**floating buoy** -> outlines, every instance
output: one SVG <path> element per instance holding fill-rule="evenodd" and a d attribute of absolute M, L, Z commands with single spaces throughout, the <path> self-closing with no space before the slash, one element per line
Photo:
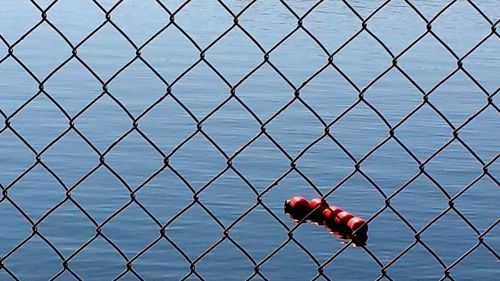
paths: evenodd
<path fill-rule="evenodd" d="M 339 213 L 343 211 L 341 208 L 333 205 L 331 205 L 322 212 L 324 221 L 326 224 L 330 224 L 330 225 L 335 223 L 335 218 L 337 215 Z"/>
<path fill-rule="evenodd" d="M 285 201 L 284 206 L 285 212 L 289 214 L 291 218 L 297 221 L 300 221 L 310 214 L 312 215 L 306 219 L 310 222 L 314 222 L 318 224 L 324 224 L 328 230 L 340 239 L 351 239 L 354 245 L 360 246 L 364 246 L 368 238 L 367 233 L 368 226 L 365 220 L 350 213 L 335 205 L 329 205 L 323 198 L 314 198 L 309 201 L 305 198 L 301 196 L 293 196 L 293 197 Z"/>
<path fill-rule="evenodd" d="M 301 196 L 295 196 L 284 202 L 286 203 L 285 204 L 285 212 L 291 213 L 295 215 L 296 216 L 302 216 L 300 217 L 307 215 L 308 212 L 310 212 L 309 201 L 303 197 Z"/>
<path fill-rule="evenodd" d="M 322 214 L 325 221 L 325 223 L 329 223 L 334 222 L 335 214 L 330 208 L 326 208 L 328 209 L 323 210 Z"/>
<path fill-rule="evenodd" d="M 339 207 L 334 205 L 330 205 L 329 208 L 330 209 L 332 210 L 335 215 L 336 215 L 341 212 L 343 211 L 343 209 Z"/>
<path fill-rule="evenodd" d="M 342 224 L 346 226 L 349 220 L 355 216 L 350 213 L 345 211 L 341 211 L 343 212 L 338 213 L 336 217 L 335 218 L 335 222 L 338 224 Z"/>
<path fill-rule="evenodd" d="M 367 225 L 365 220 L 361 218 L 357 217 L 354 217 L 350 219 L 347 224 L 349 228 L 353 231 L 355 231 L 361 228 L 362 228 L 361 231 L 366 231 L 367 229 Z"/>
<path fill-rule="evenodd" d="M 314 198 L 309 201 L 309 208 L 314 211 L 312 215 L 314 219 L 321 220 L 322 212 L 329 207 L 327 203 L 324 199 L 320 198 Z"/>

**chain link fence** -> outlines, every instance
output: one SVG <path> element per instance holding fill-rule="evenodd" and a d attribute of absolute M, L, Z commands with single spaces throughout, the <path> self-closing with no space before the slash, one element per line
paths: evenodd
<path fill-rule="evenodd" d="M 335 192 L 356 175 L 365 179 L 383 199 L 383 207 L 372 213 L 367 219 L 369 224 L 385 212 L 393 212 L 413 234 L 413 242 L 388 261 L 381 259 L 370 247 L 370 241 L 359 248 L 378 265 L 379 275 L 376 280 L 394 280 L 388 270 L 414 248 L 421 246 L 431 255 L 442 270 L 439 280 L 461 278 L 453 275 L 455 267 L 480 248 L 490 253 L 498 266 L 499 251 L 485 239 L 486 234 L 492 235 L 499 222 L 498 218 L 484 229 L 478 227 L 455 206 L 455 201 L 485 177 L 491 180 L 497 189 L 500 185 L 491 168 L 500 156 L 497 152 L 490 160 L 482 157 L 461 136 L 461 130 L 487 110 L 500 111 L 494 100 L 500 88 L 489 90 L 464 65 L 464 61 L 489 40 L 499 40 L 498 18 L 493 18 L 474 1 L 464 1 L 476 13 L 476 17 L 490 27 L 490 32 L 463 54 L 459 54 L 434 31 L 433 24 L 447 11 L 456 5 L 457 1 L 449 1 L 440 6 L 432 16 L 424 15 L 416 1 L 398 1 L 420 18 L 425 31 L 398 52 L 394 52 L 372 29 L 371 20 L 393 1 L 382 2 L 369 13 L 359 13 L 359 4 L 352 1 L 339 1 L 359 24 L 358 30 L 334 50 L 325 45 L 306 24 L 316 9 L 326 1 L 307 2 L 308 8 L 298 11 L 291 1 L 276 1 L 294 20 L 292 30 L 270 47 L 264 46 L 239 20 L 257 1 L 240 2 L 241 9 L 235 9 L 225 1 L 217 1 L 217 7 L 230 17 L 233 25 L 207 44 L 201 44 L 177 20 L 178 14 L 190 7 L 190 0 L 183 2 L 174 8 L 160 0 L 152 1 L 169 21 L 140 45 L 114 20 L 114 14 L 126 0 L 107 6 L 97 0 L 89 1 L 103 18 L 100 24 L 77 43 L 67 37 L 66 33 L 51 21 L 50 11 L 59 4 L 57 0 L 45 5 L 32 0 L 31 4 L 40 20 L 14 41 L 1 35 L 0 66 L 12 60 L 37 83 L 38 92 L 22 101 L 21 105 L 11 112 L 4 111 L 0 100 L 0 113 L 3 120 L 0 135 L 13 134 L 17 140 L 31 151 L 35 162 L 8 182 L 0 182 L 1 191 L 0 205 L 14 207 L 31 226 L 31 234 L 0 255 L 0 272 L 14 280 L 23 279 L 9 265 L 9 259 L 34 239 L 41 239 L 58 258 L 60 269 L 50 279 L 55 280 L 68 276 L 82 280 L 71 262 L 97 239 L 104 239 L 122 258 L 124 270 L 113 279 L 132 275 L 141 280 L 148 279 L 135 269 L 135 262 L 160 243 L 167 242 L 184 258 L 187 272 L 181 279 L 206 279 L 197 269 L 197 265 L 224 242 L 229 242 L 241 252 L 254 270 L 247 279 L 269 279 L 262 270 L 263 266 L 278 255 L 289 244 L 296 244 L 316 266 L 316 274 L 311 280 L 330 280 L 335 279 L 323 270 L 353 245 L 349 241 L 324 260 L 317 257 L 294 235 L 304 224 L 297 224 L 292 227 L 270 208 L 263 198 L 292 173 L 300 175 L 319 196 L 335 202 Z M 419 84 L 400 64 L 400 59 L 425 38 L 429 37 L 438 41 L 454 59 L 456 66 L 428 90 Z M 37 147 L 10 122 L 39 96 L 47 98 L 66 117 L 67 125 L 64 131 L 41 148 Z M 142 120 L 166 98 L 173 99 L 194 122 L 195 130 L 176 144 L 172 151 L 165 151 L 141 127 Z M 333 128 L 344 116 L 359 106 L 367 106 L 385 125 L 386 137 L 361 157 L 355 156 L 339 139 Z M 107 169 L 127 190 L 128 198 L 126 203 L 115 209 L 103 220 L 97 219 L 71 194 L 99 169 Z M 79 63 L 100 83 L 100 94 L 75 112 L 70 113 L 45 87 L 70 61 Z M 326 121 L 302 95 L 302 90 L 327 69 L 337 71 L 356 93 L 358 98 L 332 119 Z M 331 184 L 327 191 L 317 186 L 296 163 L 318 143 L 326 138 L 335 143 L 351 161 L 352 171 L 339 181 Z M 141 62 L 162 82 L 165 92 L 138 115 L 133 112 L 108 86 L 135 62 Z M 364 163 L 385 144 L 393 140 L 417 163 L 418 171 L 390 194 L 364 171 Z M 175 85 L 199 65 L 207 66 L 227 87 L 227 97 L 201 118 L 177 96 Z M 324 65 L 298 85 L 273 62 L 273 53 L 290 38 L 300 32 L 307 35 L 324 53 Z M 260 63 L 233 83 L 205 56 L 233 30 L 241 31 L 260 52 Z M 426 169 L 426 165 L 453 143 L 459 142 L 481 166 L 483 172 L 465 185 L 455 194 L 450 193 Z M 420 94 L 420 102 L 397 122 L 392 122 L 364 95 L 390 71 L 399 72 Z M 163 161 L 163 165 L 138 184 L 131 184 L 124 175 L 107 162 L 109 154 L 131 134 L 139 134 Z M 274 113 L 264 119 L 238 95 L 241 85 L 263 67 L 270 67 L 289 87 L 290 99 Z M 16 47 L 43 25 L 50 26 L 71 50 L 71 55 L 43 76 L 36 74 L 16 52 Z M 130 60 L 106 79 L 80 55 L 80 48 L 106 26 L 116 30 L 135 52 Z M 91 223 L 96 233 L 68 255 L 38 229 L 51 215 L 67 202 L 73 204 Z M 427 157 L 420 157 L 400 139 L 397 130 L 424 107 L 430 107 L 449 127 L 451 133 L 447 141 Z M 302 104 L 321 124 L 323 133 L 305 146 L 296 154 L 291 153 L 268 131 L 268 125 L 294 104 Z M 236 102 L 258 122 L 258 132 L 232 153 L 228 153 L 214 137 L 204 129 L 204 125 L 229 102 Z M 76 133 L 96 154 L 97 164 L 73 184 L 68 185 L 44 159 L 44 155 L 67 135 Z M 252 205 L 229 223 L 225 223 L 203 202 L 201 193 L 212 185 L 227 172 L 232 172 L 245 183 L 254 196 Z M 194 259 L 169 236 L 170 226 L 194 206 L 201 207 L 220 228 L 220 238 Z M 102 98 L 109 98 L 124 111 L 132 125 L 103 150 L 74 124 Z M 390 56 L 391 63 L 364 86 L 352 79 L 336 62 L 339 53 L 350 47 L 350 43 L 360 36 L 368 36 Z M 430 100 L 431 95 L 457 73 L 466 75 L 483 95 L 484 103 L 458 126 Z M 165 171 L 175 174 L 191 193 L 189 203 L 166 221 L 160 220 L 135 196 L 147 185 Z M 178 30 L 199 57 L 173 79 L 164 77 L 143 54 L 144 49 L 167 30 Z M 232 230 L 257 208 L 264 208 L 287 235 L 286 239 L 260 259 L 255 258 L 248 249 L 232 237 Z M 265 138 L 286 158 L 287 170 L 262 189 L 254 185 L 232 162 L 260 138 Z M 449 212 L 458 215 L 474 233 L 476 243 L 453 262 L 446 262 L 420 237 Z M 36 168 L 42 168 L 52 176 L 64 190 L 64 198 L 35 220 L 12 195 L 15 185 Z M 447 207 L 420 228 L 414 226 L 411 218 L 407 218 L 390 202 L 419 178 L 429 179 L 444 196 Z M 225 160 L 225 165 L 198 189 L 169 160 L 191 140 L 200 136 L 214 147 Z M 132 205 L 140 209 L 157 225 L 157 237 L 133 255 L 129 255 L 109 236 L 102 229 Z M 37 124 L 45 120 L 31 120 Z M 498 193 L 490 195 L 498 198 Z M 498 147 L 498 140 L 493 145 Z"/>

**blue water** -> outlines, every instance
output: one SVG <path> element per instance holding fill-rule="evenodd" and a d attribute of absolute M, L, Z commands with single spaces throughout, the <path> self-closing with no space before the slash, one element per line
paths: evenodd
<path fill-rule="evenodd" d="M 10 125 L 0 127 L 0 188 L 9 195 L 0 197 L 0 262 L 0 280 L 45 280 L 58 276 L 57 280 L 108 280 L 121 276 L 123 280 L 155 280 L 202 279 L 211 280 L 241 280 L 251 276 L 256 280 L 308 280 L 318 275 L 317 264 L 292 240 L 274 254 L 274 250 L 288 240 L 288 230 L 295 224 L 283 211 L 283 200 L 295 194 L 311 197 L 324 194 L 346 179 L 327 199 L 361 217 L 370 218 L 367 247 L 348 247 L 323 269 L 325 275 L 334 280 L 371 280 L 381 276 L 380 267 L 371 255 L 387 267 L 386 273 L 392 280 L 435 280 L 443 276 L 443 268 L 427 249 L 436 254 L 447 267 L 478 243 L 477 234 L 464 218 L 481 233 L 499 221 L 499 153 L 500 123 L 498 105 L 500 66 L 498 34 L 491 34 L 491 24 L 466 1 L 457 1 L 432 23 L 432 31 L 461 58 L 484 38 L 489 37 L 462 61 L 465 72 L 461 69 L 428 96 L 432 106 L 423 103 L 422 93 L 395 67 L 364 92 L 364 101 L 345 113 L 358 99 L 358 92 L 392 64 L 391 57 L 366 30 L 333 57 L 337 70 L 330 65 L 310 80 L 329 60 L 322 48 L 301 28 L 270 53 L 269 62 L 252 71 L 263 62 L 263 52 L 237 26 L 205 52 L 205 61 L 181 75 L 200 59 L 200 52 L 177 27 L 181 27 L 202 50 L 233 25 L 233 18 L 217 1 L 192 1 L 183 6 L 182 1 L 160 1 L 171 11 L 182 8 L 175 16 L 176 26 L 171 25 L 141 49 L 141 60 L 137 59 L 115 77 L 115 73 L 136 57 L 133 45 L 109 22 L 82 44 L 83 39 L 105 21 L 105 13 L 92 1 L 57 1 L 47 12 L 47 18 L 77 49 L 77 56 L 53 72 L 73 54 L 67 42 L 45 21 L 17 44 L 17 40 L 41 20 L 41 13 L 31 1 L 1 0 L 0 14 L 0 114 Z M 397 64 L 426 93 L 457 68 L 457 60 L 430 33 L 400 57 Z M 427 30 L 424 21 L 403 1 L 392 1 L 368 20 L 368 29 L 397 55 Z M 238 23 L 267 51 L 297 27 L 297 19 L 280 1 L 256 1 L 238 17 Z M 303 21 L 303 25 L 331 53 L 362 28 L 360 19 L 341 1 L 323 1 Z M 156 1 L 124 1 L 113 9 L 110 19 L 140 47 L 169 22 L 169 16 Z M 493 280 L 499 273 L 500 234 L 497 225 L 482 238 L 490 250 L 482 244 L 449 271 L 454 280 Z M 346 245 L 319 225 L 304 224 L 295 229 L 293 237 L 322 264 Z M 385 206 L 383 193 L 387 198 L 407 182 L 407 186 L 390 200 L 391 206 L 417 230 L 428 249 L 418 244 L 394 262 L 399 253 L 414 243 L 414 233 L 390 208 L 372 217 Z M 422 15 L 430 20 L 448 1 L 412 1 Z M 475 3 L 492 23 L 500 17 L 499 1 L 483 0 Z M 367 18 L 383 1 L 348 1 L 360 17 Z M 454 208 L 426 229 L 427 224 L 449 207 L 445 192 L 452 198 L 482 174 L 481 178 L 454 201 Z M 316 1 L 285 1 L 300 16 L 309 10 Z M 223 228 L 238 220 L 229 231 L 229 237 L 200 259 L 196 259 L 223 237 Z M 247 5 L 247 1 L 224 1 L 236 15 Z M 458 136 L 434 157 L 430 156 L 454 138 L 450 125 L 460 129 Z M 424 165 L 427 175 L 419 173 L 419 163 L 399 144 L 403 144 Z M 393 127 L 397 140 L 386 140 L 390 130 L 376 111 Z M 253 276 L 254 266 L 237 244 L 259 265 L 260 276 Z M 265 192 L 261 200 L 273 215 L 260 204 L 247 213 L 257 202 L 256 192 Z M 98 0 L 103 9 L 111 9 L 116 1 Z M 213 110 L 231 96 L 230 86 L 236 86 L 235 95 L 213 114 Z M 331 137 L 324 137 L 325 124 L 337 120 L 330 128 Z M 171 241 L 160 237 L 160 226 L 168 222 L 165 232 Z M 203 189 L 198 198 L 204 207 L 193 201 L 193 192 Z M 190 274 L 189 260 L 194 261 L 197 275 Z M 360 170 L 353 175 L 355 161 L 362 159 Z M 488 174 L 484 176 L 481 162 L 488 163 Z M 37 1 L 44 10 L 52 1 Z M 300 88 L 300 100 L 294 98 L 294 88 Z M 68 270 L 57 276 L 68 258 Z M 15 45 L 10 57 L 6 43 Z M 474 113 L 481 112 L 471 121 L 461 126 Z M 131 259 L 133 271 L 127 271 L 126 263 Z M 172 95 L 164 97 L 168 82 Z M 296 170 L 290 168 L 291 159 L 296 159 Z M 201 122 L 203 134 L 197 130 L 197 122 Z M 232 157 L 230 170 L 225 156 Z M 98 224 L 103 235 L 95 236 Z M 64 195 L 71 188 L 71 201 Z M 37 80 L 44 81 L 41 93 Z M 348 77 L 355 86 L 346 80 L 338 70 Z M 264 123 L 267 135 L 260 134 Z M 218 218 L 219 225 L 206 210 Z M 103 94 L 103 82 L 109 91 Z M 132 130 L 135 118 L 138 130 Z M 129 199 L 134 189 L 135 201 Z"/>

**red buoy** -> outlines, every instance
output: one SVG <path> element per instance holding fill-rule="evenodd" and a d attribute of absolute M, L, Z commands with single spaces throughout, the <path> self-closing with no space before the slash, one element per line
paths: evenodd
<path fill-rule="evenodd" d="M 309 205 L 309 201 L 303 197 L 301 196 L 294 196 L 285 202 L 285 210 L 295 215 L 301 216 L 305 216 L 310 210 Z"/>
<path fill-rule="evenodd" d="M 368 226 L 365 220 L 341 209 L 340 207 L 333 205 L 329 206 L 325 200 L 321 198 L 314 198 L 309 201 L 305 198 L 301 196 L 294 196 L 284 202 L 285 213 L 296 222 L 302 221 L 313 222 L 319 225 L 324 224 L 328 230 L 340 239 L 351 239 L 354 245 L 359 246 L 365 246 L 368 238 L 367 232 Z"/>
<path fill-rule="evenodd" d="M 347 224 L 350 219 L 354 217 L 353 215 L 347 212 L 343 211 L 339 213 L 338 213 L 336 217 L 335 218 L 335 222 L 338 224 L 342 224 L 347 225 Z"/>
<path fill-rule="evenodd" d="M 289 203 L 291 208 L 306 208 L 309 206 L 309 202 L 304 197 L 300 196 L 295 196 L 291 198 Z"/>
<path fill-rule="evenodd" d="M 324 218 L 325 222 L 333 222 L 335 217 L 335 213 L 330 209 L 328 208 L 324 210 L 323 210 L 322 214 L 323 216 L 323 220 Z"/>
<path fill-rule="evenodd" d="M 330 205 L 330 206 L 325 209 L 324 209 L 322 213 L 324 222 L 328 224 L 334 224 L 335 222 L 335 218 L 338 213 L 342 212 L 342 209 L 336 206 L 332 205 Z"/>
<path fill-rule="evenodd" d="M 324 199 L 320 198 L 314 198 L 309 201 L 309 208 L 312 210 L 316 209 L 313 214 L 313 216 L 319 218 L 324 210 L 328 208 L 328 204 L 327 203 Z"/>
<path fill-rule="evenodd" d="M 358 217 L 354 217 L 350 219 L 347 224 L 349 228 L 353 231 L 354 231 L 358 230 L 360 227 L 364 228 L 360 231 L 366 231 L 367 229 L 367 225 L 364 223 L 367 222 L 363 219 Z"/>
<path fill-rule="evenodd" d="M 343 211 L 343 209 L 339 207 L 334 205 L 330 205 L 328 208 L 333 211 L 334 214 L 336 215 L 341 212 Z"/>
<path fill-rule="evenodd" d="M 333 211 L 331 209 L 327 208 L 328 209 L 323 210 L 322 215 L 324 223 L 324 224 L 329 225 L 333 225 L 335 220 L 335 215 Z"/>

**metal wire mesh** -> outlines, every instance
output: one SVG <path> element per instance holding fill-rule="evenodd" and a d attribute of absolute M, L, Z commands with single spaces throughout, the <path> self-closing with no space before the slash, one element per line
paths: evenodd
<path fill-rule="evenodd" d="M 317 1 L 304 12 L 298 12 L 286 1 L 278 1 L 295 19 L 294 29 L 270 48 L 266 48 L 238 21 L 256 1 L 249 1 L 239 12 L 235 12 L 222 0 L 218 0 L 219 8 L 225 10 L 231 17 L 234 24 L 206 46 L 199 44 L 176 20 L 176 15 L 185 8 L 190 1 L 186 1 L 173 10 L 159 0 L 154 1 L 168 19 L 168 23 L 141 45 L 136 44 L 112 18 L 114 11 L 125 1 L 119 1 L 107 9 L 97 0 L 92 1 L 103 16 L 103 22 L 76 45 L 55 25 L 47 14 L 59 1 L 54 1 L 45 8 L 36 1 L 30 0 L 42 18 L 24 34 L 13 42 L 0 35 L 7 52 L 0 60 L 0 65 L 8 59 L 13 60 L 27 72 L 38 85 L 38 92 L 28 99 L 12 113 L 6 114 L 0 107 L 0 113 L 4 121 L 0 133 L 12 132 L 35 156 L 33 164 L 9 183 L 0 183 L 1 191 L 0 204 L 10 204 L 28 221 L 32 229 L 32 233 L 0 258 L 0 270 L 16 280 L 20 278 L 5 264 L 12 255 L 35 237 L 42 239 L 59 258 L 62 266 L 59 272 L 53 276 L 53 281 L 67 272 L 77 279 L 81 279 L 71 266 L 71 261 L 96 239 L 104 238 L 123 258 L 125 269 L 114 279 L 118 279 L 130 273 L 142 281 L 142 276 L 134 268 L 134 262 L 161 241 L 168 241 L 184 258 L 189 271 L 183 279 L 195 277 L 205 279 L 197 270 L 196 265 L 224 241 L 229 242 L 239 249 L 255 269 L 248 279 L 258 277 L 267 280 L 260 268 L 289 244 L 295 244 L 307 254 L 317 267 L 317 273 L 313 280 L 333 278 L 324 273 L 323 269 L 349 247 L 351 243 L 345 245 L 323 263 L 293 236 L 300 223 L 291 228 L 268 207 L 262 198 L 291 173 L 295 172 L 305 179 L 320 196 L 327 198 L 355 175 L 363 176 L 384 199 L 385 206 L 372 214 L 367 223 L 389 210 L 396 214 L 414 235 L 414 241 L 388 262 L 381 261 L 369 246 L 363 246 L 363 251 L 371 257 L 379 267 L 380 274 L 377 280 L 392 279 L 387 270 L 413 248 L 420 245 L 432 256 L 442 269 L 441 279 L 455 280 L 451 274 L 456 266 L 478 248 L 483 247 L 499 260 L 498 252 L 483 239 L 489 233 L 498 225 L 498 219 L 482 232 L 454 206 L 455 201 L 481 179 L 489 178 L 499 187 L 499 182 L 488 168 L 498 159 L 500 153 L 488 160 L 482 159 L 460 136 L 461 130 L 484 111 L 490 109 L 500 112 L 493 100 L 499 89 L 489 92 L 464 66 L 463 61 L 472 54 L 489 38 L 498 39 L 498 19 L 492 19 L 472 1 L 467 1 L 481 19 L 491 26 L 491 32 L 463 55 L 458 55 L 433 29 L 433 23 L 458 1 L 450 1 L 431 17 L 426 16 L 410 1 L 403 1 L 425 24 L 425 32 L 415 39 L 398 53 L 394 53 L 371 29 L 370 20 L 392 1 L 385 1 L 367 16 L 362 16 L 349 1 L 341 1 L 359 21 L 359 30 L 332 52 L 304 24 L 310 15 L 323 1 Z M 72 192 L 87 178 L 100 168 L 108 169 L 127 189 L 129 196 L 128 202 L 115 210 L 112 215 L 102 221 L 97 220 L 72 196 Z M 457 67 L 427 91 L 399 65 L 399 59 L 427 36 L 436 39 L 455 59 Z M 195 122 L 196 130 L 169 152 L 163 151 L 140 127 L 142 118 L 168 97 L 172 98 Z M 388 136 L 362 157 L 355 157 L 330 130 L 341 118 L 359 105 L 367 106 L 384 122 Z M 200 120 L 187 105 L 177 98 L 173 86 L 199 64 L 205 64 L 226 84 L 229 96 Z M 109 84 L 136 61 L 140 61 L 162 81 L 167 91 L 139 115 L 134 115 L 108 88 Z M 36 148 L 11 123 L 12 119 L 38 96 L 45 96 L 64 114 L 68 123 L 66 130 L 41 149 Z M 358 93 L 358 99 L 332 120 L 324 120 L 301 95 L 301 90 L 326 69 L 335 69 Z M 381 112 L 365 98 L 365 92 L 390 71 L 398 71 L 421 93 L 421 102 L 397 123 L 390 123 Z M 353 171 L 325 192 L 316 186 L 296 165 L 297 161 L 322 139 L 329 139 L 339 146 L 352 163 Z M 71 61 L 77 61 L 100 83 L 102 91 L 97 97 L 75 114 L 70 114 L 45 88 L 46 83 Z M 132 185 L 105 160 L 111 151 L 128 136 L 136 132 L 163 158 L 163 166 L 137 186 Z M 95 235 L 69 255 L 65 255 L 37 229 L 51 213 L 67 202 L 77 207 L 95 227 Z M 79 54 L 79 48 L 105 26 L 110 26 L 117 30 L 135 51 L 134 57 L 105 81 Z M 287 84 L 294 95 L 285 105 L 266 119 L 262 119 L 238 95 L 239 86 L 264 66 L 270 66 Z M 336 55 L 362 34 L 370 36 L 381 46 L 392 59 L 392 64 L 381 72 L 364 87 L 360 87 L 336 63 Z M 272 60 L 273 52 L 298 31 L 306 33 L 323 51 L 327 58 L 323 66 L 299 85 L 290 80 Z M 203 125 L 229 101 L 236 101 L 259 123 L 260 131 L 232 154 L 228 154 L 204 129 Z M 425 159 L 421 159 L 399 139 L 396 130 L 425 105 L 433 109 L 447 124 L 452 132 L 449 140 Z M 254 194 L 256 202 L 235 220 L 228 224 L 223 223 L 200 199 L 200 194 L 228 171 L 232 171 L 242 179 Z M 288 238 L 261 260 L 254 259 L 250 253 L 231 236 L 231 230 L 258 206 L 264 208 L 288 234 Z M 240 30 L 260 50 L 262 59 L 258 65 L 233 84 L 206 57 L 206 53 L 233 30 Z M 419 171 L 393 192 L 388 194 L 363 171 L 363 163 L 388 141 L 395 141 L 418 165 Z M 65 41 L 73 54 L 43 77 L 38 76 L 16 54 L 16 46 L 43 24 L 47 24 Z M 156 38 L 169 29 L 176 29 L 189 41 L 200 57 L 173 80 L 165 79 L 140 52 Z M 199 189 L 194 188 L 169 161 L 187 142 L 200 135 L 215 147 L 226 160 L 226 166 Z M 484 105 L 457 127 L 428 99 L 438 88 L 458 72 L 466 75 L 484 94 Z M 76 120 L 103 97 L 108 97 L 126 112 L 132 124 L 128 130 L 102 151 L 90 139 L 75 126 Z M 36 221 L 10 196 L 11 187 L 37 167 L 42 167 L 56 179 L 65 192 L 65 197 Z M 306 146 L 296 155 L 292 155 L 266 130 L 269 123 L 282 114 L 287 108 L 299 102 L 310 111 L 324 128 L 324 133 Z M 43 158 L 44 154 L 70 132 L 75 133 L 93 149 L 98 156 L 98 164 L 71 186 L 64 183 Z M 233 160 L 261 137 L 267 138 L 287 159 L 289 166 L 287 171 L 275 179 L 273 183 L 259 191 L 233 164 Z M 482 167 L 482 174 L 463 187 L 456 195 L 450 195 L 443 186 L 426 171 L 426 165 L 450 145 L 456 142 L 460 143 Z M 192 201 L 167 221 L 160 221 L 135 197 L 138 192 L 165 170 L 173 172 L 192 193 Z M 132 205 L 140 208 L 157 224 L 159 236 L 133 257 L 127 256 L 113 240 L 102 232 L 103 227 Z M 220 226 L 222 236 L 194 260 L 168 236 L 169 226 L 195 205 L 200 207 Z M 421 177 L 428 178 L 447 199 L 448 207 L 432 219 L 423 228 L 418 229 L 390 203 L 392 199 Z M 445 263 L 439 255 L 421 239 L 421 235 L 447 213 L 456 213 L 474 232 L 478 242 L 452 263 Z"/>

